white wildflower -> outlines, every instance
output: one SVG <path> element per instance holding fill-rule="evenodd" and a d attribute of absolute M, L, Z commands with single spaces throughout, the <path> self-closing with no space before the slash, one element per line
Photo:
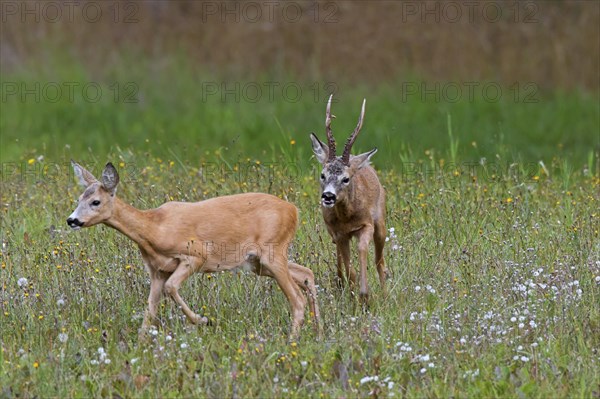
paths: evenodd
<path fill-rule="evenodd" d="M 537 323 L 533 320 L 530 320 L 529 324 L 531 328 L 535 328 L 537 327 Z"/>
<path fill-rule="evenodd" d="M 364 376 L 360 381 L 360 383 L 361 385 L 372 381 L 378 381 L 379 379 L 379 377 L 377 376 Z"/>
<path fill-rule="evenodd" d="M 17 282 L 18 286 L 22 288 L 22 287 L 27 286 L 28 282 L 28 280 L 26 278 L 22 277 L 20 278 L 19 278 Z"/>

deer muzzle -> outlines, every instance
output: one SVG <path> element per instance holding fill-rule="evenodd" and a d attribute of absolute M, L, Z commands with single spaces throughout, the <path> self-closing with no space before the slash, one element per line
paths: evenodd
<path fill-rule="evenodd" d="M 69 217 L 67 220 L 67 224 L 73 229 L 78 229 L 82 227 L 83 227 L 84 224 L 85 223 L 76 218 Z"/>

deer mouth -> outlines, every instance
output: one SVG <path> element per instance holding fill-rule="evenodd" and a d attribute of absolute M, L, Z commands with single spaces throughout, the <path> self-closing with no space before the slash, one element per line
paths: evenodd
<path fill-rule="evenodd" d="M 328 208 L 332 208 L 335 204 L 335 199 L 324 199 L 326 198 L 322 199 L 322 206 Z"/>
<path fill-rule="evenodd" d="M 326 191 L 322 193 L 321 198 L 321 202 L 324 207 L 330 208 L 334 206 L 337 198 L 335 193 L 334 193 L 330 191 Z"/>

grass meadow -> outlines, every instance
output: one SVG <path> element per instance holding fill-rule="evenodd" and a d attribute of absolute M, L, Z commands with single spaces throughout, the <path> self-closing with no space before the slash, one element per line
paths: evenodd
<path fill-rule="evenodd" d="M 53 103 L 46 94 L 8 97 L 2 101 L 2 229 L 0 311 L 0 397 L 465 397 L 598 397 L 600 393 L 600 169 L 598 140 L 599 116 L 597 96 L 578 92 L 521 91 L 506 86 L 500 99 L 461 96 L 458 101 L 404 92 L 400 82 L 384 86 L 351 88 L 338 81 L 333 130 L 341 144 L 355 124 L 362 98 L 367 97 L 365 124 L 354 153 L 378 146 L 373 162 L 386 189 L 388 241 L 384 255 L 391 273 L 388 296 L 383 298 L 372 263 L 369 269 L 370 307 L 365 313 L 350 290 L 336 287 L 335 248 L 324 227 L 319 208 L 318 167 L 310 149 L 308 133 L 314 131 L 323 138 L 324 105 L 332 83 L 295 83 L 304 89 L 299 98 L 277 91 L 271 100 L 264 94 L 255 102 L 250 92 L 222 95 L 219 78 L 196 77 L 186 70 L 169 79 L 143 71 L 115 77 L 121 86 L 101 85 L 103 96 L 93 103 L 77 90 L 72 101 L 65 94 Z M 122 177 L 118 196 L 139 208 L 155 207 L 169 200 L 195 201 L 227 194 L 255 191 L 268 192 L 291 201 L 299 208 L 301 223 L 289 257 L 315 271 L 325 337 L 318 341 L 307 319 L 298 342 L 287 342 L 289 311 L 287 301 L 272 280 L 242 273 L 193 276 L 180 292 L 193 309 L 212 319 L 212 327 L 192 327 L 171 300 L 163 300 L 159 313 L 162 325 L 145 344 L 137 340 L 150 284 L 136 245 L 114 230 L 101 226 L 74 232 L 65 225 L 80 193 L 69 164 L 71 157 L 98 175 L 107 160 L 116 164 Z M 72 67 L 51 77 L 22 73 L 3 77 L 4 82 L 89 82 L 93 78 Z M 200 82 L 218 82 L 216 90 Z"/>

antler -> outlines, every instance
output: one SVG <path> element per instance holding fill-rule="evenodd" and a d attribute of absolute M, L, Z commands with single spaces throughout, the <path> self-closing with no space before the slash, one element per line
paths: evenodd
<path fill-rule="evenodd" d="M 336 145 L 335 140 L 332 133 L 331 126 L 332 118 L 335 118 L 335 116 L 331 114 L 331 103 L 333 94 L 331 94 L 328 101 L 326 109 L 326 116 L 325 125 L 328 144 L 329 152 L 328 161 L 334 160 L 336 156 Z"/>
<path fill-rule="evenodd" d="M 359 117 L 358 123 L 355 129 L 348 139 L 345 145 L 342 157 L 342 161 L 345 165 L 349 165 L 349 161 L 351 149 L 362 127 L 365 110 L 366 100 L 364 98 L 363 102 L 360 116 Z"/>

